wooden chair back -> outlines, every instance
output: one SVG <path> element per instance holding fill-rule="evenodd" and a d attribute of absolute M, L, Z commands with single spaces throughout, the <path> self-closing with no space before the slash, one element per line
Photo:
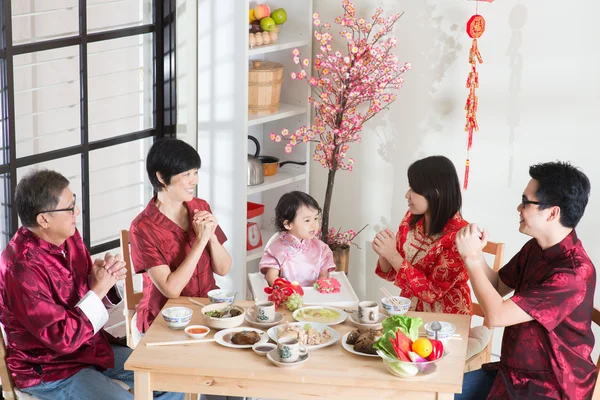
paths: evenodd
<path fill-rule="evenodd" d="M 135 274 L 131 260 L 129 234 L 128 230 L 121 230 L 120 235 L 121 253 L 126 266 L 126 277 L 124 283 L 124 311 L 126 326 L 127 347 L 133 348 L 132 323 L 132 319 L 136 311 L 138 305 L 142 297 L 142 293 L 134 290 L 133 278 Z"/>
<path fill-rule="evenodd" d="M 491 356 L 491 351 L 493 339 L 493 334 L 486 347 L 480 352 L 469 358 L 466 362 L 464 371 L 467 372 L 481 368 L 482 364 L 490 362 Z M 483 252 L 494 256 L 494 261 L 492 267 L 494 271 L 499 271 L 503 264 L 504 243 L 488 242 L 486 246 L 484 247 Z M 484 326 L 485 324 L 485 316 L 481 307 L 478 303 L 473 302 L 473 314 L 478 316 L 484 318 Z"/>

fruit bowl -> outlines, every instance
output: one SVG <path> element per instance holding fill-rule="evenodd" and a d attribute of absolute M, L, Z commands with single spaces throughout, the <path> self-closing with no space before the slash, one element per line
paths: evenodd
<path fill-rule="evenodd" d="M 445 357 L 449 353 L 444 350 L 443 356 L 434 361 L 418 362 L 408 362 L 400 360 L 396 358 L 391 358 L 380 350 L 377 350 L 377 354 L 381 357 L 386 368 L 390 373 L 398 377 L 408 379 L 412 379 L 431 375 L 437 372 L 437 362 Z"/>

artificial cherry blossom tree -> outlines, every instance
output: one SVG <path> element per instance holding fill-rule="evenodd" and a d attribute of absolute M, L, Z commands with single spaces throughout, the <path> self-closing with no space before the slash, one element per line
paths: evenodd
<path fill-rule="evenodd" d="M 321 225 L 322 239 L 331 246 L 336 244 L 335 238 L 341 236 L 333 228 L 329 229 L 329 215 L 336 172 L 340 170 L 352 171 L 355 160 L 346 156 L 351 144 L 361 141 L 361 132 L 365 123 L 396 100 L 396 92 L 403 84 L 403 73 L 412 67 L 409 63 L 400 63 L 392 52 L 397 43 L 397 38 L 387 37 L 402 14 L 397 14 L 384 18 L 382 9 L 378 8 L 370 21 L 356 17 L 353 2 L 342 0 L 344 15 L 335 19 L 334 23 L 341 26 L 339 34 L 346 42 L 343 50 L 333 50 L 331 43 L 333 37 L 330 23 L 321 23 L 318 12 L 313 14 L 314 38 L 319 44 L 312 75 L 309 58 L 302 59 L 298 48 L 292 51 L 294 63 L 300 65 L 300 71 L 291 73 L 291 79 L 306 80 L 313 92 L 308 100 L 316 112 L 312 126 L 304 126 L 292 133 L 285 129 L 278 133 L 271 133 L 270 138 L 277 142 L 286 141 L 285 150 L 288 154 L 300 143 L 317 142 L 313 159 L 329 170 Z"/>

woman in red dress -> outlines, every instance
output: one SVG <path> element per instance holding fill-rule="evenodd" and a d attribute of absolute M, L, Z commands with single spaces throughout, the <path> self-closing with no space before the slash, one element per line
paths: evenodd
<path fill-rule="evenodd" d="M 227 238 L 217 223 L 207 202 L 193 196 L 198 182 L 198 172 L 201 162 L 197 151 L 183 141 L 167 139 L 155 142 L 148 153 L 146 166 L 149 178 L 157 194 L 150 201 L 146 207 L 133 221 L 130 228 L 131 252 L 135 273 L 143 273 L 143 296 L 138 306 L 135 322 L 138 332 L 133 331 L 134 343 L 139 339 L 139 333 L 145 333 L 169 298 L 177 298 L 181 296 L 206 297 L 208 291 L 217 288 L 213 273 L 223 276 L 229 272 L 232 259 L 223 245 Z"/>
<path fill-rule="evenodd" d="M 375 236 L 372 247 L 379 257 L 375 273 L 384 279 L 392 282 L 401 289 L 401 295 L 411 300 L 410 311 L 417 311 L 462 314 L 472 315 L 472 303 L 466 268 L 456 248 L 455 239 L 457 232 L 468 223 L 461 217 L 460 210 L 462 201 L 460 185 L 455 167 L 450 160 L 442 156 L 432 156 L 414 162 L 408 169 L 409 188 L 405 195 L 409 208 L 400 225 L 396 235 L 388 229 L 384 229 Z"/>

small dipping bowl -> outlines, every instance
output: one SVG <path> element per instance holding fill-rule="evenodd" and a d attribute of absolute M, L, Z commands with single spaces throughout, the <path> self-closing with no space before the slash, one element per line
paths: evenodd
<path fill-rule="evenodd" d="M 187 326 L 190 321 L 192 317 L 193 312 L 190 308 L 184 307 L 171 307 L 164 309 L 161 313 L 164 319 L 168 324 L 169 327 L 173 329 L 182 329 Z"/>
<path fill-rule="evenodd" d="M 393 315 L 397 315 L 405 314 L 409 310 L 411 303 L 410 299 L 400 296 L 391 296 L 395 299 L 400 303 L 400 306 L 396 306 L 392 304 L 389 297 L 382 297 L 381 302 L 382 306 L 388 315 L 392 316 Z"/>
<path fill-rule="evenodd" d="M 267 343 L 257 343 L 252 346 L 253 351 L 257 354 L 261 356 L 265 356 L 272 350 L 277 348 L 277 344 Z"/>
<path fill-rule="evenodd" d="M 217 303 L 232 302 L 234 298 L 235 292 L 233 292 L 221 289 L 214 289 L 210 291 L 207 294 L 211 303 Z"/>
<path fill-rule="evenodd" d="M 190 325 L 185 328 L 185 333 L 192 338 L 196 339 L 200 339 L 205 337 L 210 331 L 210 328 L 207 327 L 203 325 Z"/>

